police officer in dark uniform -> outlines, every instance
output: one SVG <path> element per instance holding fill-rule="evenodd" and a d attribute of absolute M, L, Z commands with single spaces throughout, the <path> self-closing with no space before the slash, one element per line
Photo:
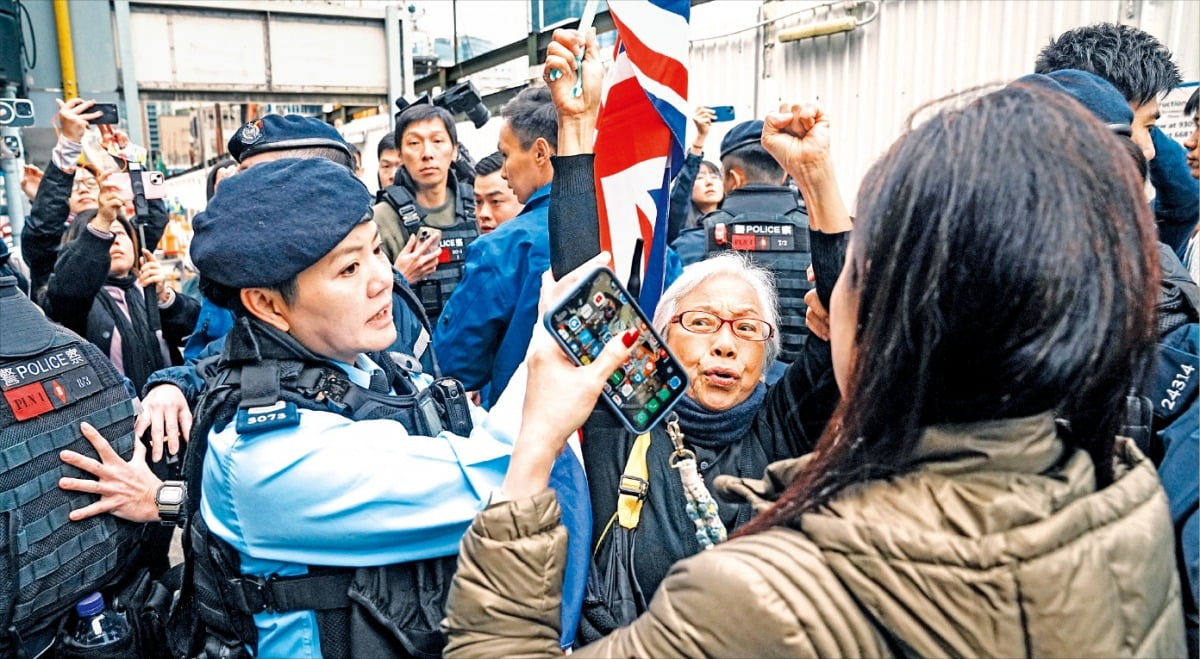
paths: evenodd
<path fill-rule="evenodd" d="M 398 169 L 393 183 L 380 191 L 375 213 L 386 253 L 409 282 L 421 300 L 428 316 L 435 323 L 450 295 L 461 279 L 466 247 L 479 236 L 476 222 L 472 171 L 459 159 L 460 151 L 453 116 L 445 109 L 426 103 L 416 103 L 399 114 L 395 133 L 402 166 Z"/>
<path fill-rule="evenodd" d="M 779 360 L 789 363 L 795 360 L 807 337 L 804 296 L 813 286 L 808 281 L 806 271 L 811 262 L 808 234 L 808 215 L 803 201 L 786 182 L 786 173 L 774 158 L 761 146 L 762 119 L 738 123 L 722 140 L 720 153 L 726 196 L 720 207 L 702 218 L 696 227 L 683 230 L 672 245 L 686 265 L 730 249 L 742 252 L 771 270 L 775 274 L 780 306 L 780 328 L 783 347 Z"/>
<path fill-rule="evenodd" d="M 24 295 L 14 277 L 0 276 L 0 460 L 0 537 L 4 537 L 0 571 L 0 657 L 39 656 L 52 644 L 57 628 L 77 602 L 94 591 L 103 590 L 106 597 L 138 565 L 143 526 L 108 516 L 95 517 L 73 524 L 64 512 L 94 504 L 94 495 L 57 488 L 56 484 L 82 473 L 57 459 L 61 450 L 80 456 L 95 455 L 80 424 L 102 429 L 114 440 L 108 450 L 126 458 L 134 454 L 133 400 L 125 379 L 100 349 L 52 322 Z M 132 656 L 137 652 L 132 636 L 120 639 L 121 650 Z"/>

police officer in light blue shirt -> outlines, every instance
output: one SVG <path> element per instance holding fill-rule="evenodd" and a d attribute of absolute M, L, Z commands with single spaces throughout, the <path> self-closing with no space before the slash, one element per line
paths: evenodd
<path fill-rule="evenodd" d="M 521 386 L 489 415 L 470 405 L 460 382 L 423 376 L 398 354 L 385 352 L 397 335 L 392 319 L 392 275 L 371 216 L 371 195 L 349 170 L 321 158 L 288 158 L 255 166 L 227 181 L 195 221 L 192 251 L 206 297 L 235 312 L 236 320 L 197 416 L 185 463 L 185 481 L 156 481 L 141 449 L 129 463 L 118 459 L 91 427 L 84 430 L 100 454 L 101 462 L 68 452 L 63 460 L 97 476 L 98 480 L 62 479 L 60 487 L 101 494 L 100 502 L 71 514 L 73 521 L 106 511 L 133 521 L 187 521 L 185 536 L 192 568 L 173 615 L 174 629 L 195 630 L 174 649 L 191 657 L 388 657 L 441 654 L 445 641 L 439 628 L 462 534 L 475 514 L 502 483 L 520 419 Z M 157 492 L 147 503 L 143 492 Z"/>
<path fill-rule="evenodd" d="M 460 539 L 477 510 L 502 481 L 521 416 L 525 379 L 522 372 L 488 414 L 468 404 L 461 382 L 420 375 L 405 356 L 387 351 L 393 340 L 391 276 L 370 211 L 370 196 L 346 169 L 322 159 L 282 159 L 257 166 L 227 181 L 196 221 L 191 255 L 200 270 L 204 295 L 237 315 L 197 415 L 181 481 L 159 481 L 146 465 L 144 450 L 124 462 L 92 427 L 82 429 L 99 454 L 100 461 L 67 450 L 61 459 L 98 479 L 61 478 L 59 487 L 101 495 L 93 504 L 69 514 L 76 521 L 104 512 L 136 522 L 188 522 L 184 536 L 192 566 L 172 615 L 175 651 L 190 656 L 437 656 L 446 642 L 440 627 Z M 587 512 L 587 484 L 558 463 L 579 468 L 574 453 L 559 454 L 550 482 L 561 500 Z"/>
<path fill-rule="evenodd" d="M 201 273 L 204 294 L 237 314 L 218 372 L 198 413 L 188 460 L 189 486 L 200 491 L 198 510 L 190 519 L 198 636 L 191 645 L 209 655 L 251 653 L 257 656 L 382 656 L 439 654 L 444 640 L 438 627 L 460 537 L 506 471 L 518 414 L 509 433 L 501 422 L 503 408 L 490 416 L 468 405 L 461 384 L 414 374 L 386 350 L 396 338 L 392 317 L 392 273 L 371 215 L 371 196 L 347 169 L 321 159 L 287 159 L 261 164 L 225 181 L 205 212 L 196 217 L 192 256 Z"/>

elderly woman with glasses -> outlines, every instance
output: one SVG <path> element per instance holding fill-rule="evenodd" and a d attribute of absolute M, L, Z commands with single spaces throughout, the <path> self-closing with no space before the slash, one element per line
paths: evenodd
<path fill-rule="evenodd" d="M 714 501 L 712 485 L 717 476 L 760 478 L 769 463 L 810 452 L 839 400 L 828 343 L 814 338 L 781 378 L 768 387 L 763 372 L 780 350 L 775 290 L 771 274 L 732 252 L 691 265 L 663 292 L 651 322 L 690 378 L 687 392 L 665 421 L 642 436 L 629 431 L 607 406 L 592 402 L 579 441 L 587 482 L 590 528 L 567 511 L 565 524 L 571 531 L 562 584 L 564 621 L 571 635 L 583 563 L 591 562 L 576 641 L 590 644 L 640 615 L 673 563 L 702 551 L 751 519 L 751 506 Z M 602 74 L 589 42 L 581 97 L 548 78 L 560 125 L 550 208 L 550 226 L 564 233 L 574 228 L 572 245 L 555 247 L 568 252 L 597 221 L 593 149 Z M 821 168 L 810 191 L 810 242 L 816 294 L 827 305 L 843 261 L 850 222 L 832 172 Z M 606 378 L 617 390 L 638 384 L 642 374 L 626 365 Z M 574 79 L 561 40 L 551 45 L 560 55 L 547 57 L 547 69 L 561 66 Z M 828 136 L 822 123 L 813 159 L 828 160 Z M 682 455 L 693 455 L 694 472 L 674 468 Z M 555 39 L 573 39 L 569 30 L 556 33 Z M 555 286 L 569 288 L 570 274 Z M 576 392 L 561 391 L 564 399 Z"/>
<path fill-rule="evenodd" d="M 978 92 L 941 102 L 942 110 L 900 137 L 863 179 L 854 234 L 829 306 L 833 368 L 843 398 L 810 455 L 775 465 L 764 482 L 723 478 L 726 490 L 763 504 L 764 510 L 730 540 L 673 565 L 643 615 L 572 657 L 1186 656 L 1187 652 L 1168 505 L 1153 466 L 1125 435 L 1128 393 L 1145 383 L 1155 355 L 1157 265 L 1155 227 L 1138 175 L 1120 140 L 1070 97 L 1021 82 L 981 96 Z M 443 626 L 450 636 L 445 656 L 561 656 L 553 642 L 565 533 L 547 480 L 553 458 L 623 354 L 618 340 L 597 357 L 601 368 L 577 367 L 550 349 L 531 353 L 523 421 L 503 486 L 464 536 Z M 826 152 L 828 123 L 812 105 L 767 116 L 762 141 L 799 184 L 820 231 L 826 221 L 829 163 Z M 573 62 L 559 54 L 555 69 L 570 74 Z M 741 432 L 763 442 L 757 422 Z M 666 553 L 669 547 L 638 545 L 639 552 Z"/>
<path fill-rule="evenodd" d="M 779 382 L 768 388 L 763 382 L 764 369 L 780 351 L 775 288 L 770 273 L 734 251 L 688 267 L 666 292 L 658 305 L 653 324 L 691 379 L 689 389 L 666 422 L 640 437 L 626 430 L 605 406 L 597 406 L 583 430 L 582 449 L 592 505 L 594 562 L 590 592 L 584 606 L 581 641 L 597 640 L 631 616 L 642 611 L 673 563 L 709 547 L 713 538 L 698 535 L 679 470 L 673 468 L 680 448 L 694 454 L 696 469 L 714 498 L 715 516 L 727 533 L 751 520 L 751 505 L 727 503 L 717 499 L 711 485 L 717 476 L 760 477 L 769 463 L 809 452 L 837 402 L 828 344 L 815 339 Z M 829 264 L 828 288 L 832 287 L 844 248 L 843 234 L 812 231 L 814 256 Z M 622 508 L 639 507 L 635 530 Z"/>
<path fill-rule="evenodd" d="M 597 406 L 583 430 L 582 449 L 593 511 L 593 568 L 580 631 L 581 641 L 591 642 L 642 612 L 672 564 L 695 553 L 752 519 L 751 505 L 722 502 L 711 487 L 717 476 L 760 477 L 769 463 L 809 453 L 836 405 L 838 395 L 832 372 L 829 343 L 814 339 L 781 379 L 769 388 L 764 382 L 764 370 L 780 352 L 776 293 L 771 273 L 737 253 L 731 252 L 691 265 L 663 294 L 652 322 L 690 378 L 690 387 L 668 420 L 641 437 L 627 431 L 604 406 Z M 843 260 L 849 223 L 839 197 L 823 205 L 836 211 L 813 216 L 810 230 L 818 296 L 827 301 Z M 701 534 L 676 462 L 683 450 L 694 454 L 696 469 L 713 498 L 712 519 Z"/>

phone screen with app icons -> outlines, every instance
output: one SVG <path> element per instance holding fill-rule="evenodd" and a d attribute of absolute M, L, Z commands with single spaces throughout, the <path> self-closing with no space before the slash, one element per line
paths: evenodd
<path fill-rule="evenodd" d="M 577 363 L 587 365 L 601 352 L 608 341 L 635 326 L 641 333 L 630 356 L 622 366 L 611 374 L 605 385 L 603 397 L 631 431 L 638 433 L 646 432 L 661 420 L 687 391 L 688 379 L 680 364 L 651 326 L 650 322 L 609 269 L 601 268 L 590 275 L 555 308 L 547 312 L 544 320 L 549 331 Z"/>

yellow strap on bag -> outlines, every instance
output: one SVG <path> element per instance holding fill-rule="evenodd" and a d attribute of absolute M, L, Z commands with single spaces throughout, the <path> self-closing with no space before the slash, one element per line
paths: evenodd
<path fill-rule="evenodd" d="M 629 455 L 620 481 L 617 508 L 618 523 L 623 527 L 631 530 L 637 527 L 640 519 L 640 512 L 648 491 L 648 469 L 646 459 L 652 436 L 648 433 L 643 433 L 637 437 Z"/>
<path fill-rule="evenodd" d="M 637 437 L 629 455 L 619 483 L 617 509 L 606 525 L 599 539 L 594 543 L 595 551 L 599 551 L 614 522 L 618 522 L 625 529 L 632 530 L 636 528 L 640 520 L 640 512 L 648 491 L 648 468 L 646 462 L 646 457 L 650 443 L 650 433 L 644 433 Z"/>

